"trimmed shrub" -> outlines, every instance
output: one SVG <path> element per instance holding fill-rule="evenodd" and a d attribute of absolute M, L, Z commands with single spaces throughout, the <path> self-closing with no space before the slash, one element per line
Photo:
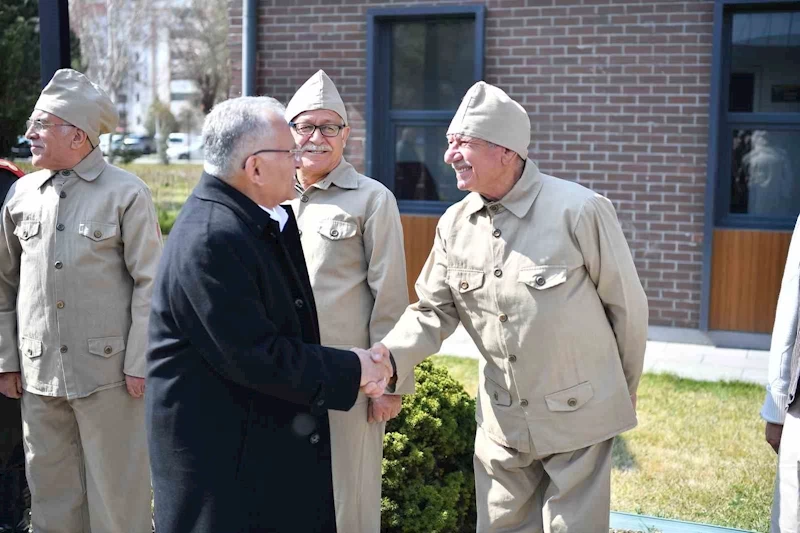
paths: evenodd
<path fill-rule="evenodd" d="M 383 533 L 458 533 L 475 530 L 476 513 L 473 466 L 472 462 L 476 427 L 475 416 L 475 402 L 445 370 L 426 360 L 415 368 L 416 393 L 405 397 L 401 414 L 387 424 L 384 447 L 381 517 Z"/>

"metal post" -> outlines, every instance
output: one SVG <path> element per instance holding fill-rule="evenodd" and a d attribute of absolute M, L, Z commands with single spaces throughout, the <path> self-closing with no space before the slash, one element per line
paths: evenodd
<path fill-rule="evenodd" d="M 257 0 L 243 0 L 243 18 L 242 59 L 242 96 L 256 96 L 256 48 L 257 14 Z"/>
<path fill-rule="evenodd" d="M 68 0 L 39 0 L 40 33 L 40 71 L 42 87 L 46 85 L 51 79 L 56 70 L 70 67 L 71 60 L 70 55 L 70 39 L 68 5 Z"/>

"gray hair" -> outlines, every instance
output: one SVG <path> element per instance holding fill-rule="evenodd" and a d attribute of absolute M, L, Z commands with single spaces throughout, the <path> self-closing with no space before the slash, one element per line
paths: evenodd
<path fill-rule="evenodd" d="M 286 108 L 274 98 L 262 96 L 260 97 L 240 97 L 227 100 L 217 104 L 205 118 L 202 132 L 204 155 L 204 170 L 208 173 L 227 181 L 233 177 L 241 168 L 242 164 L 249 155 L 263 147 L 257 144 L 272 134 L 269 111 L 282 118 Z"/>

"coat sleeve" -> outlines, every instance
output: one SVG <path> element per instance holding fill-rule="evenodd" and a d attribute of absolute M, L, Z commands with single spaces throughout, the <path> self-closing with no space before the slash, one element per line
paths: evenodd
<path fill-rule="evenodd" d="M 259 286 L 257 268 L 259 257 L 249 249 L 247 236 L 230 232 L 213 231 L 212 237 L 182 251 L 179 259 L 170 268 L 176 281 L 168 287 L 170 312 L 179 328 L 212 368 L 225 378 L 237 384 L 287 401 L 320 409 L 348 410 L 355 402 L 359 389 L 361 374 L 360 360 L 353 352 L 304 343 L 302 339 L 283 335 L 263 304 L 264 294 L 273 288 Z"/>
<path fill-rule="evenodd" d="M 605 309 L 607 318 L 614 332 L 620 358 L 630 395 L 636 392 L 642 372 L 648 332 L 648 307 L 647 298 L 638 276 L 631 253 L 611 202 L 600 195 L 594 195 L 583 207 L 574 229 L 574 235 L 580 247 L 588 273 L 596 287 L 597 293 Z"/>
<path fill-rule="evenodd" d="M 6 202 L 0 211 L 0 373 L 9 372 L 19 372 L 21 368 L 20 364 L 17 337 L 17 315 L 16 306 L 20 275 L 21 244 L 14 232 L 16 227 L 12 219 Z"/>
<path fill-rule="evenodd" d="M 123 371 L 127 375 L 144 378 L 146 371 L 146 358 L 148 323 L 153 286 L 162 250 L 161 233 L 153 202 L 149 190 L 144 188 L 138 191 L 130 205 L 125 210 L 121 224 L 121 236 L 123 243 L 123 254 L 127 270 L 133 281 L 133 290 L 131 300 L 131 326 L 128 334 Z"/>
<path fill-rule="evenodd" d="M 791 360 L 798 329 L 798 314 L 800 310 L 800 219 L 799 217 L 791 240 L 777 305 L 776 317 L 773 329 L 768 366 L 768 380 L 766 397 L 761 410 L 761 417 L 768 422 L 783 424 L 785 417 L 791 379 Z"/>
<path fill-rule="evenodd" d="M 365 255 L 368 266 L 367 271 L 367 280 L 374 302 L 369 324 L 370 344 L 378 342 L 390 331 L 408 305 L 407 280 L 402 226 L 399 212 L 395 198 L 388 190 L 383 190 L 370 205 L 370 214 L 366 220 L 363 234 Z M 410 379 L 402 389 L 395 389 L 396 394 L 408 394 L 414 392 L 414 382 Z"/>
<path fill-rule="evenodd" d="M 415 287 L 419 300 L 407 308 L 396 325 L 382 341 L 392 353 L 396 363 L 398 379 L 395 390 L 403 391 L 406 379 L 414 380 L 413 367 L 429 356 L 439 351 L 444 340 L 454 332 L 460 320 L 447 280 L 447 257 L 446 244 L 443 235 L 449 226 L 446 213 L 437 226 L 433 247 L 417 280 Z"/>

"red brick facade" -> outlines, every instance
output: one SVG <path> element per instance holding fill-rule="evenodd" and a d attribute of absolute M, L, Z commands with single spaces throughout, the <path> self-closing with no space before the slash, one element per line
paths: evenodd
<path fill-rule="evenodd" d="M 485 80 L 504 89 L 528 110 L 534 128 L 529 153 L 544 172 L 579 182 L 613 199 L 649 298 L 651 324 L 697 328 L 700 320 L 702 249 L 713 22 L 713 0 L 486 0 Z M 345 99 L 353 129 L 345 157 L 363 172 L 367 62 L 367 9 L 374 7 L 407 7 L 458 2 L 308 1 L 302 5 L 286 0 L 259 3 L 257 90 L 285 102 L 309 76 L 322 67 L 334 81 Z M 233 96 L 241 93 L 242 2 L 230 2 Z"/>

